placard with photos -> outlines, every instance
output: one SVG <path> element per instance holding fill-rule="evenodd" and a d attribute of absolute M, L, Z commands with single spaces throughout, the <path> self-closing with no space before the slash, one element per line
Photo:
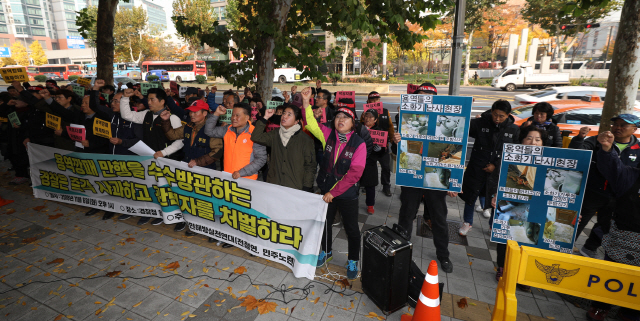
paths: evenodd
<path fill-rule="evenodd" d="M 572 253 L 592 155 L 592 151 L 512 144 L 504 144 L 499 179 L 491 236 L 491 242 L 504 243 L 508 240 L 513 240 L 522 245 L 566 253 Z"/>
<path fill-rule="evenodd" d="M 397 159 L 396 184 L 402 186 L 457 192 L 461 191 L 464 167 L 467 154 L 467 144 L 473 97 L 457 96 L 441 96 L 406 94 L 401 96 L 398 130 L 402 137 L 398 147 Z"/>

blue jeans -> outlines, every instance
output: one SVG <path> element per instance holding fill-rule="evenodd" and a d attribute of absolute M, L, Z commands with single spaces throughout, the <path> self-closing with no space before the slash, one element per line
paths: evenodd
<path fill-rule="evenodd" d="M 463 212 L 463 216 L 464 222 L 468 222 L 471 226 L 473 224 L 473 220 L 475 204 L 476 200 L 474 199 L 472 203 L 474 205 L 470 205 L 467 203 L 465 203 L 464 211 Z M 485 201 L 485 197 L 483 196 L 479 196 L 480 201 L 480 205 L 484 210 Z"/>

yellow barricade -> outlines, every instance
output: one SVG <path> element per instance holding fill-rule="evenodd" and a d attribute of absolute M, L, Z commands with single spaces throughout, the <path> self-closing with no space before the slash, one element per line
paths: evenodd
<path fill-rule="evenodd" d="M 545 250 L 525 246 L 519 247 L 515 241 L 508 240 L 505 264 L 505 272 L 498 285 L 492 321 L 515 321 L 517 313 L 517 301 L 515 293 L 517 283 L 569 295 L 612 304 L 637 310 L 640 306 L 640 267 Z"/>

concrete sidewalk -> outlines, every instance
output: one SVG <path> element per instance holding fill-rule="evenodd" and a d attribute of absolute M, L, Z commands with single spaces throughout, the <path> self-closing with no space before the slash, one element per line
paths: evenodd
<path fill-rule="evenodd" d="M 9 162 L 0 164 L 0 195 L 15 202 L 0 208 L 0 272 L 0 312 L 4 320 L 210 320 L 363 320 L 376 319 L 399 320 L 403 313 L 413 313 L 412 309 L 404 308 L 388 316 L 384 315 L 367 296 L 359 292 L 359 281 L 346 288 L 324 282 L 296 278 L 282 265 L 250 256 L 239 249 L 223 249 L 200 236 L 186 238 L 183 233 L 174 233 L 171 226 L 135 226 L 135 217 L 127 221 L 101 220 L 101 213 L 92 217 L 84 216 L 87 209 L 33 198 L 29 186 L 7 186 L 12 174 L 5 173 Z M 439 273 L 440 281 L 445 283 L 441 306 L 442 320 L 489 320 L 495 296 L 495 246 L 488 241 L 488 220 L 477 215 L 466 246 L 450 244 L 453 274 Z M 552 292 L 535 289 L 530 293 L 518 292 L 518 320 L 584 320 L 586 312 Z M 400 203 L 397 186 L 392 197 L 386 197 L 378 190 L 375 215 L 359 214 L 361 231 L 382 224 L 390 225 L 397 222 Z M 424 271 L 435 255 L 432 239 L 413 236 L 413 258 Z M 343 274 L 347 248 L 346 233 L 338 227 L 334 227 L 334 259 L 329 270 Z M 261 307 L 273 312 L 262 314 L 256 309 L 247 312 L 239 298 L 249 296 L 275 303 Z M 457 199 L 449 198 L 449 219 L 460 221 L 463 204 Z M 465 296 L 470 305 L 463 309 L 456 304 Z M 361 197 L 361 213 L 365 213 L 364 197 Z"/>

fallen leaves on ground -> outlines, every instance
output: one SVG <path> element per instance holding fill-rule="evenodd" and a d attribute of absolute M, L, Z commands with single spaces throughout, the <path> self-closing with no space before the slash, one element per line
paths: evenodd
<path fill-rule="evenodd" d="M 259 301 L 251 295 L 247 296 L 238 298 L 243 302 L 238 307 L 245 307 L 247 312 L 253 310 L 257 308 L 260 315 L 261 314 L 265 314 L 271 312 L 276 312 L 277 303 L 273 302 L 264 301 L 264 300 Z"/>
<path fill-rule="evenodd" d="M 11 214 L 16 212 L 16 210 L 12 208 L 4 212 L 4 214 Z"/>
<path fill-rule="evenodd" d="M 164 267 L 163 266 L 163 270 L 168 270 L 175 271 L 178 267 L 179 269 L 180 265 L 178 261 L 175 261 L 169 264 Z"/>
<path fill-rule="evenodd" d="M 111 271 L 113 272 L 108 272 L 106 275 L 106 276 L 111 277 L 115 277 L 121 274 L 122 271 Z"/>
<path fill-rule="evenodd" d="M 337 283 L 337 284 L 341 286 L 341 288 L 345 288 L 349 286 L 350 286 L 350 285 L 349 281 L 345 278 L 340 279 Z"/>
<path fill-rule="evenodd" d="M 314 300 L 314 304 L 317 304 L 320 298 L 321 297 L 318 297 Z"/>
<path fill-rule="evenodd" d="M 274 302 L 272 302 L 262 301 L 258 303 L 258 311 L 260 315 L 265 314 L 271 312 L 275 312 L 276 310 L 277 304 Z"/>
<path fill-rule="evenodd" d="M 125 242 L 129 242 L 131 243 L 136 241 L 136 239 L 131 237 L 130 237 L 126 239 Z"/>
<path fill-rule="evenodd" d="M 239 268 L 234 269 L 234 273 L 238 274 L 242 274 L 246 272 L 247 271 L 246 267 L 242 266 L 237 267 Z"/>
<path fill-rule="evenodd" d="M 38 211 L 39 211 L 46 207 L 47 206 L 42 205 L 41 206 L 37 206 L 33 208 L 33 210 Z"/>
<path fill-rule="evenodd" d="M 64 216 L 64 214 L 60 213 L 58 213 L 54 215 L 48 215 L 48 219 L 50 220 L 54 220 L 59 218 L 60 217 Z"/>
<path fill-rule="evenodd" d="M 52 261 L 47 263 L 47 265 L 56 264 L 63 263 L 64 261 L 64 259 L 62 258 L 58 258 L 53 260 Z"/>
<path fill-rule="evenodd" d="M 134 308 L 140 306 L 142 303 L 142 301 L 139 302 L 133 305 Z"/>
<path fill-rule="evenodd" d="M 461 298 L 457 303 L 457 304 L 459 308 L 463 309 L 467 307 L 468 307 L 468 303 L 466 298 Z"/>
<path fill-rule="evenodd" d="M 64 316 L 63 314 L 59 314 L 54 320 L 54 321 L 58 321 L 62 319 Z"/>
<path fill-rule="evenodd" d="M 32 243 L 36 241 L 38 239 L 35 237 L 29 237 L 31 238 L 26 238 L 22 240 L 22 243 Z"/>
<path fill-rule="evenodd" d="M 243 302 L 239 305 L 245 307 L 246 307 L 246 311 L 250 311 L 256 308 L 257 308 L 258 301 L 251 295 L 249 295 L 245 297 L 241 297 L 240 300 Z"/>

